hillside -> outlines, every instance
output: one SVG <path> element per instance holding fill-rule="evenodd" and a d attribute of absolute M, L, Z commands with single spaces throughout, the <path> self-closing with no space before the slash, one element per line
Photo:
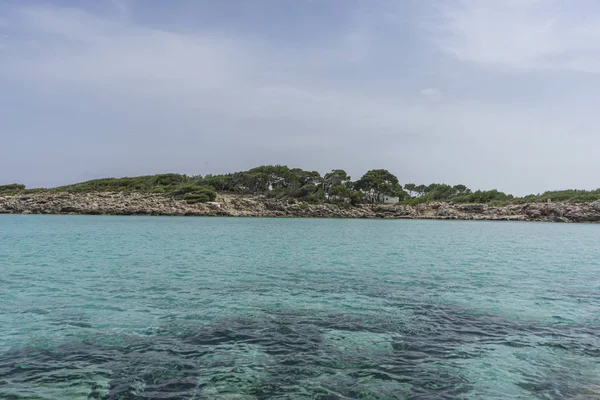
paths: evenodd
<path fill-rule="evenodd" d="M 353 180 L 344 170 L 336 169 L 322 176 L 319 172 L 278 165 L 274 166 L 263 166 L 244 171 L 221 175 L 189 176 L 178 174 L 166 174 L 132 177 L 98 179 L 55 188 L 37 188 L 31 189 L 19 184 L 0 185 L 0 195 L 23 195 L 41 193 L 124 193 L 157 194 L 168 198 L 182 200 L 189 204 L 203 203 L 216 200 L 218 194 L 250 195 L 280 200 L 293 200 L 310 204 L 332 204 L 356 206 L 367 203 L 377 203 L 390 199 L 405 205 L 414 206 L 436 202 L 455 204 L 486 204 L 492 206 L 503 206 L 536 203 L 591 203 L 600 200 L 600 189 L 591 191 L 581 190 L 553 191 L 519 197 L 496 190 L 473 190 L 464 185 L 432 184 L 427 185 L 410 183 L 402 184 L 396 176 L 384 169 L 376 169 L 368 171 L 359 179 Z"/>

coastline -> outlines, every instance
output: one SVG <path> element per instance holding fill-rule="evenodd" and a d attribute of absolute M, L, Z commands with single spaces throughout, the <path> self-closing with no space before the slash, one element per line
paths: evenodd
<path fill-rule="evenodd" d="M 61 192 L 57 193 L 44 193 L 0 195 L 0 214 L 57 214 L 189 216 L 268 217 L 315 218 L 386 219 L 476 220 L 553 222 L 600 223 L 600 203 L 535 203 L 501 206 L 492 206 L 485 204 L 428 203 L 415 206 L 399 204 L 364 204 L 356 206 L 340 206 L 333 204 L 313 204 L 255 196 L 219 194 L 214 202 L 191 204 L 159 194 L 134 192 L 126 193 L 100 192 L 76 193 Z"/>

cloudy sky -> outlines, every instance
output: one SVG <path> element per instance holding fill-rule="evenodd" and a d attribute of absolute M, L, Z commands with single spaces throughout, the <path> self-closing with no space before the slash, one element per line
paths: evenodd
<path fill-rule="evenodd" d="M 31 186 L 52 186 L 101 177 L 176 172 L 194 174 L 229 172 L 264 164 L 281 164 L 323 171 L 344 167 L 355 179 L 370 168 L 387 168 L 403 182 L 464 184 L 473 188 L 498 189 L 521 195 L 551 189 L 600 187 L 600 5 L 596 0 L 143 0 L 54 1 L 2 0 L 0 4 L 0 183 L 21 182 Z"/>

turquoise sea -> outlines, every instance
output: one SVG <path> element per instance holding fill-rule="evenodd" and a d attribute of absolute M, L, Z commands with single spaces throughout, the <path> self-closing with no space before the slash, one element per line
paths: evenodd
<path fill-rule="evenodd" d="M 448 221 L 413 221 L 67 216 L 32 216 L 0 215 L 0 399 L 324 399 L 590 399 L 600 392 L 600 225 Z"/>

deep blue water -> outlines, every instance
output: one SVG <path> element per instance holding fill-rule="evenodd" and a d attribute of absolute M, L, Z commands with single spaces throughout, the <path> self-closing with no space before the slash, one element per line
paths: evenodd
<path fill-rule="evenodd" d="M 433 399 L 535 399 L 582 398 L 600 389 L 600 225 L 447 221 L 410 221 L 57 216 L 0 216 L 0 399 Z"/>

